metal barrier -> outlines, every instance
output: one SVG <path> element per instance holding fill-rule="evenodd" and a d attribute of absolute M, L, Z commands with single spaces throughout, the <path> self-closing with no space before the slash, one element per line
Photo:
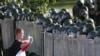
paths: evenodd
<path fill-rule="evenodd" d="M 53 33 L 55 34 L 45 33 L 44 36 L 44 40 L 45 38 L 44 42 L 44 46 L 45 50 L 44 53 L 45 55 L 43 56 L 99 56 L 100 55 L 99 51 L 100 53 L 100 38 L 96 37 L 94 40 L 90 39 L 86 39 L 86 36 L 84 35 L 78 35 L 78 37 L 76 38 L 69 37 L 65 34 L 57 34 Z"/>
<path fill-rule="evenodd" d="M 5 21 L 1 21 L 1 26 L 2 34 L 3 46 L 4 49 L 8 49 L 12 44 L 14 40 L 14 28 L 13 21 L 11 20 L 3 20 Z"/>
<path fill-rule="evenodd" d="M 44 55 L 42 56 L 53 56 L 54 49 L 52 48 L 54 48 L 53 37 L 52 33 L 46 33 L 45 31 L 44 40 Z"/>
<path fill-rule="evenodd" d="M 100 38 L 96 37 L 94 40 L 90 39 L 86 39 L 86 36 L 85 35 L 81 35 L 77 34 L 77 38 L 74 38 L 70 37 L 66 34 L 49 33 L 45 32 L 43 34 L 43 26 L 39 25 L 35 24 L 37 23 L 26 21 L 17 21 L 16 23 L 16 27 L 23 28 L 25 31 L 25 38 L 29 35 L 33 36 L 34 40 L 33 43 L 28 49 L 29 52 L 34 52 L 39 55 L 42 56 L 99 56 L 100 54 Z M 3 45 L 4 49 L 6 49 L 10 47 L 13 42 L 14 38 L 14 28 L 13 21 L 11 20 L 7 21 L 9 20 L 4 20 L 6 21 L 2 21 L 1 25 L 2 29 L 2 33 Z"/>

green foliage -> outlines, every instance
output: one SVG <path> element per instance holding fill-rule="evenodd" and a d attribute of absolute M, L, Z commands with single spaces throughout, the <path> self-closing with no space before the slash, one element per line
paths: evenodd
<path fill-rule="evenodd" d="M 57 2 L 66 2 L 73 1 L 77 1 L 75 0 L 57 0 Z"/>
<path fill-rule="evenodd" d="M 29 7 L 34 8 L 35 8 L 41 13 L 45 13 L 48 8 L 49 3 L 50 4 L 54 4 L 56 0 L 30 0 L 29 3 Z"/>
<path fill-rule="evenodd" d="M 41 13 L 45 13 L 48 8 L 48 5 L 51 5 L 56 3 L 56 0 L 25 0 L 25 2 L 22 2 L 22 0 L 5 0 L 6 4 L 8 4 L 12 2 L 16 2 L 14 3 L 22 5 L 20 6 L 22 7 L 29 8 L 33 8 L 37 9 L 37 12 Z"/>
<path fill-rule="evenodd" d="M 0 2 L 4 2 L 6 0 L 0 0 Z"/>
<path fill-rule="evenodd" d="M 48 4 L 55 4 L 56 2 L 56 0 L 49 0 L 50 3 Z"/>

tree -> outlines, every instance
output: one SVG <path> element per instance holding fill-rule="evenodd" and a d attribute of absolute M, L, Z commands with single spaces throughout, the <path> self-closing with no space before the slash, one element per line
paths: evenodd
<path fill-rule="evenodd" d="M 56 0 L 5 0 L 6 4 L 8 4 L 12 2 L 16 2 L 14 3 L 19 4 L 22 6 L 20 7 L 30 8 L 34 8 L 40 13 L 45 13 L 48 8 L 48 6 L 56 3 Z"/>

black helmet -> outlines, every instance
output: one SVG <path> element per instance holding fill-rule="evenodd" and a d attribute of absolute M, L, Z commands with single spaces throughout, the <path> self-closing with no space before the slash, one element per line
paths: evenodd
<path fill-rule="evenodd" d="M 100 37 L 100 30 L 98 31 L 97 32 L 97 37 Z"/>
<path fill-rule="evenodd" d="M 77 3 L 77 5 L 81 7 L 82 6 L 84 5 L 84 0 L 78 0 Z"/>
<path fill-rule="evenodd" d="M 77 33 L 79 29 L 76 27 L 74 26 L 70 28 L 69 37 L 77 38 Z"/>
<path fill-rule="evenodd" d="M 72 20 L 73 19 L 68 19 L 64 21 L 63 26 L 67 26 L 73 23 Z"/>
<path fill-rule="evenodd" d="M 96 28 L 91 24 L 87 24 L 85 25 L 84 25 L 83 29 L 83 33 L 87 35 L 89 32 L 94 30 Z"/>
<path fill-rule="evenodd" d="M 94 39 L 97 35 L 97 31 L 92 31 L 88 33 L 87 38 L 90 39 Z"/>
<path fill-rule="evenodd" d="M 82 21 L 86 20 L 88 15 L 88 11 L 84 9 L 81 9 L 79 13 L 81 15 L 79 16 Z"/>
<path fill-rule="evenodd" d="M 94 24 L 94 20 L 90 18 L 86 20 L 86 23 L 89 23 Z"/>
<path fill-rule="evenodd" d="M 96 31 L 100 31 L 100 26 L 96 26 L 96 30 L 95 28 Z"/>
<path fill-rule="evenodd" d="M 53 33 L 52 32 L 54 28 L 54 24 L 50 24 L 48 25 L 43 29 L 47 32 Z"/>

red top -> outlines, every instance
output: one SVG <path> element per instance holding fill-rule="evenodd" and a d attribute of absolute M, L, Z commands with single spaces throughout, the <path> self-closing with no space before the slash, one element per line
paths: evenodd
<path fill-rule="evenodd" d="M 20 49 L 23 51 L 24 51 L 28 48 L 30 44 L 26 42 L 23 42 L 23 44 L 28 44 L 24 47 Z"/>

